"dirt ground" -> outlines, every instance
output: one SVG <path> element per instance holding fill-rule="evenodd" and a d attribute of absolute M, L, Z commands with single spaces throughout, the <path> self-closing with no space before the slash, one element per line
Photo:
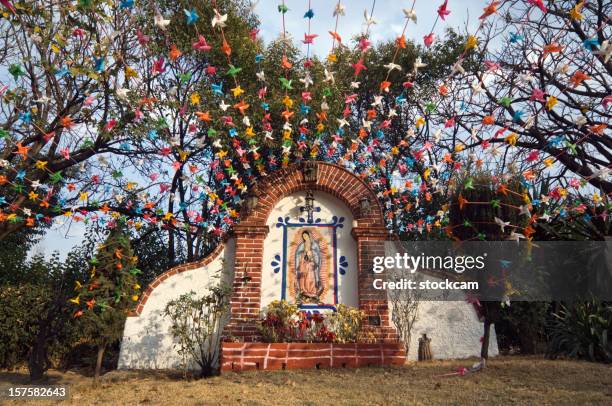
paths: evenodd
<path fill-rule="evenodd" d="M 493 358 L 485 371 L 465 376 L 439 377 L 463 366 L 471 366 L 472 360 L 413 363 L 404 367 L 234 373 L 206 379 L 186 381 L 175 373 L 155 372 L 113 371 L 104 375 L 98 387 L 93 387 L 91 378 L 80 373 L 49 371 L 48 384 L 70 384 L 71 401 L 14 401 L 0 400 L 1 404 L 141 405 L 230 405 L 237 404 L 260 405 L 439 405 L 585 405 L 612 405 L 612 366 L 585 362 L 558 360 L 554 361 L 533 357 L 512 357 Z M 0 372 L 0 385 L 27 383 L 27 371 Z"/>

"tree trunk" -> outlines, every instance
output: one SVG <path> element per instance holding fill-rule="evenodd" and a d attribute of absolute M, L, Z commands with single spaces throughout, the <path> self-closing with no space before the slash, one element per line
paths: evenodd
<path fill-rule="evenodd" d="M 37 335 L 32 347 L 28 360 L 28 368 L 30 376 L 30 380 L 33 382 L 41 381 L 44 376 L 44 374 L 48 368 L 46 342 L 49 330 L 50 319 L 46 318 L 39 322 L 39 327 Z"/>
<path fill-rule="evenodd" d="M 536 354 L 537 346 L 537 341 L 538 337 L 537 332 L 528 325 L 519 326 L 519 337 L 521 350 L 521 354 Z"/>
<path fill-rule="evenodd" d="M 32 348 L 28 361 L 28 368 L 30 376 L 30 380 L 33 382 L 41 381 L 47 368 L 46 367 L 46 358 L 45 349 L 44 340 L 44 335 L 39 333 L 35 342 Z"/>
<path fill-rule="evenodd" d="M 105 350 L 105 345 L 103 344 L 99 344 L 98 347 L 97 357 L 94 376 L 94 383 L 97 383 L 100 376 L 103 358 L 103 357 Z"/>
<path fill-rule="evenodd" d="M 485 316 L 484 325 L 484 333 L 482 342 L 481 353 L 481 358 L 484 359 L 488 359 L 488 353 L 490 337 L 490 330 L 491 322 L 488 317 L 489 316 Z"/>

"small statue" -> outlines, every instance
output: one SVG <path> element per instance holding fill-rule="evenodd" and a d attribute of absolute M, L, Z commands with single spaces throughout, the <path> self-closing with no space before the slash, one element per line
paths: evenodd
<path fill-rule="evenodd" d="M 418 361 L 428 361 L 433 360 L 433 357 L 431 349 L 431 339 L 424 333 L 420 339 L 419 337 L 418 357 Z"/>

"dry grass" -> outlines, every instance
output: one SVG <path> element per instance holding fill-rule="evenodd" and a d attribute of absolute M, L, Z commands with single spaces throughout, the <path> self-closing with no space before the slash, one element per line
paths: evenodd
<path fill-rule="evenodd" d="M 92 387 L 91 378 L 73 372 L 63 373 L 52 370 L 49 374 L 49 384 L 71 384 L 71 401 L 66 403 L 78 405 L 136 405 L 140 404 L 189 405 L 222 405 L 242 403 L 252 405 L 366 405 L 408 404 L 413 405 L 497 405 L 517 404 L 560 405 L 612 404 L 612 366 L 592 363 L 523 357 L 500 357 L 491 360 L 486 371 L 462 377 L 435 377 L 455 370 L 460 366 L 470 366 L 472 361 L 440 361 L 424 364 L 411 364 L 401 368 L 366 368 L 358 369 L 231 373 L 205 380 L 185 381 L 167 373 L 114 371 L 104 375 L 99 388 Z M 0 384 L 28 382 L 24 371 L 16 373 L 0 372 Z M 45 404 L 39 401 L 31 404 Z"/>

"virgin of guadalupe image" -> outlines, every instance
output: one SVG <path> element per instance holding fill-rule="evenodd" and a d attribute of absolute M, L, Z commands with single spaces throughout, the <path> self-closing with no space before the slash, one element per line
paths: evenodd
<path fill-rule="evenodd" d="M 318 241 L 313 238 L 309 231 L 303 231 L 301 235 L 301 240 L 295 252 L 295 259 L 294 263 L 296 278 L 296 296 L 299 302 L 304 302 L 317 303 L 320 301 L 319 297 L 323 291 L 320 274 L 321 262 L 321 253 Z"/>

